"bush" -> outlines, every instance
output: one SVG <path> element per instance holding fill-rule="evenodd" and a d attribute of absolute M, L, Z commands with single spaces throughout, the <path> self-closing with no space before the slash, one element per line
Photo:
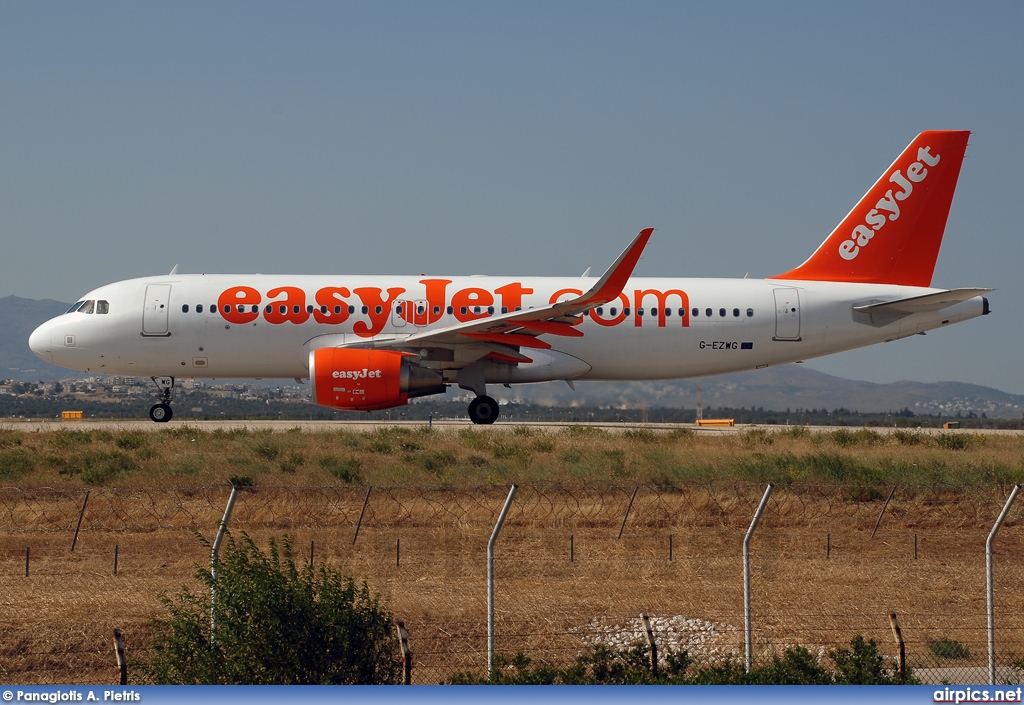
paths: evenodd
<path fill-rule="evenodd" d="M 898 676 L 887 670 L 874 640 L 866 641 L 859 634 L 851 642 L 850 648 L 841 647 L 828 654 L 835 667 L 833 671 L 825 667 L 805 647 L 789 647 L 781 657 L 773 654 L 770 663 L 752 668 L 749 674 L 741 664 L 733 660 L 703 667 L 692 674 L 687 673 L 692 661 L 686 651 L 669 651 L 660 662 L 657 676 L 650 671 L 650 650 L 642 642 L 627 650 L 613 650 L 603 646 L 594 647 L 590 654 L 579 655 L 575 663 L 564 669 L 546 665 L 531 667 L 530 659 L 520 653 L 510 662 L 499 656 L 490 677 L 461 673 L 447 680 L 448 684 L 612 684 L 616 685 L 637 684 L 762 684 L 819 684 L 900 684 Z M 908 673 L 905 683 L 917 683 L 912 675 Z"/>
<path fill-rule="evenodd" d="M 268 554 L 263 553 L 245 533 L 237 544 L 229 535 L 215 581 L 209 570 L 198 567 L 194 576 L 206 589 L 197 594 L 185 586 L 176 600 L 160 596 L 170 615 L 150 620 L 156 635 L 152 644 L 152 657 L 143 670 L 151 681 L 161 684 L 372 684 L 400 682 L 401 665 L 394 650 L 391 615 L 364 582 L 361 586 L 326 565 L 315 571 L 308 565 L 298 568 L 292 556 L 290 539 L 285 535 L 280 546 L 271 538 Z M 217 582 L 216 631 L 211 630 L 211 588 Z"/>

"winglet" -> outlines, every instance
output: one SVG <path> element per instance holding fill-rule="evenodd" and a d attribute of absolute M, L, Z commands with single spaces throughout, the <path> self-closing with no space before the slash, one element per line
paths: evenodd
<path fill-rule="evenodd" d="M 926 131 L 918 135 L 807 261 L 790 271 L 770 278 L 776 279 L 894 284 L 926 287 L 930 284 L 970 133 L 966 131 Z"/>
<path fill-rule="evenodd" d="M 630 277 L 641 255 L 653 232 L 653 228 L 646 228 L 639 233 L 591 289 L 580 297 L 570 302 L 575 305 L 597 306 L 616 299 L 622 291 L 626 282 Z"/>

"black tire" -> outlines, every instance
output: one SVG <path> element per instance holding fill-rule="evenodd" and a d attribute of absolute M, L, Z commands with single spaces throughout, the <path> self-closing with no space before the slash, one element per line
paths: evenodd
<path fill-rule="evenodd" d="M 171 407 L 168 404 L 160 403 L 152 406 L 149 412 L 149 415 L 152 421 L 158 423 L 164 423 L 168 422 L 172 419 L 173 415 Z"/>
<path fill-rule="evenodd" d="M 493 424 L 497 419 L 499 415 L 499 407 L 497 401 L 487 395 L 483 395 L 475 398 L 469 405 L 468 413 L 471 420 L 474 424 Z"/>

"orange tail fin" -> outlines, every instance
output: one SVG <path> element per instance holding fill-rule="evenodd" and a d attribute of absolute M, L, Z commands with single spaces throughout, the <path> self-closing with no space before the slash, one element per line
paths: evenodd
<path fill-rule="evenodd" d="M 926 131 L 918 135 L 805 263 L 773 279 L 899 284 L 926 287 L 930 285 L 970 131 Z"/>

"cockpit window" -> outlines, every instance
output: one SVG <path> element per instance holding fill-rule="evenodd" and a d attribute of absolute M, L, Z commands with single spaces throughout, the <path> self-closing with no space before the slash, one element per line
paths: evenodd
<path fill-rule="evenodd" d="M 108 301 L 104 300 L 98 300 L 96 307 L 96 314 L 109 314 L 109 305 Z"/>
<path fill-rule="evenodd" d="M 78 310 L 86 301 L 79 301 L 72 305 L 66 312 L 66 314 L 72 313 Z"/>
<path fill-rule="evenodd" d="M 84 303 L 78 310 L 79 313 L 89 314 L 93 314 L 95 309 L 95 300 L 89 300 L 84 302 Z"/>

